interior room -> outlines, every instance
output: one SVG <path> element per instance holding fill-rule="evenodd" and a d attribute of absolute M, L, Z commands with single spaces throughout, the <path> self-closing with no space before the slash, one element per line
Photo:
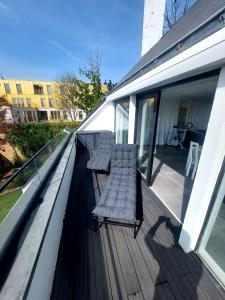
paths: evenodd
<path fill-rule="evenodd" d="M 190 196 L 198 164 L 200 158 L 214 97 L 218 78 L 217 76 L 214 76 L 170 87 L 162 91 L 158 118 L 153 165 L 151 177 L 151 187 L 154 192 L 160 199 L 181 222 L 183 221 Z"/>

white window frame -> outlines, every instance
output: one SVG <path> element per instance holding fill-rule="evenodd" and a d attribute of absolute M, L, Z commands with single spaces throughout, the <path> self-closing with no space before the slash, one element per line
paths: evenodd
<path fill-rule="evenodd" d="M 225 151 L 225 138 L 224 140 L 225 132 L 225 88 L 225 66 L 221 70 L 219 77 L 216 91 L 207 130 L 200 160 L 190 198 L 180 236 L 179 243 L 186 252 L 195 250 L 203 228 L 204 223 L 211 200 L 221 168 L 223 163 Z"/>

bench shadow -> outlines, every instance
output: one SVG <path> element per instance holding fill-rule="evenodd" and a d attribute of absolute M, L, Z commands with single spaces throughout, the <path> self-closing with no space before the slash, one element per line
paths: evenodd
<path fill-rule="evenodd" d="M 149 250 L 158 263 L 159 267 L 159 272 L 155 283 L 154 300 L 159 299 L 162 292 L 166 290 L 168 294 L 171 294 L 170 299 L 199 299 L 199 290 L 198 285 L 201 278 L 202 278 L 203 268 L 202 262 L 199 259 L 197 264 L 193 257 L 193 253 L 185 253 L 178 243 L 178 239 L 180 232 L 180 225 L 174 225 L 170 217 L 162 215 L 158 217 L 158 218 L 155 224 L 150 228 L 145 237 L 145 242 Z M 190 239 L 187 233 L 186 238 L 189 244 Z M 170 238 L 169 240 L 167 234 L 169 234 Z"/>

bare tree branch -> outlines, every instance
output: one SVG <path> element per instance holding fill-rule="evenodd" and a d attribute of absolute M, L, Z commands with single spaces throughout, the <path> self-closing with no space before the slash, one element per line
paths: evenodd
<path fill-rule="evenodd" d="M 189 0 L 167 0 L 167 2 L 164 17 L 164 34 L 174 27 L 173 26 L 184 16 L 184 15 L 190 7 L 191 5 L 191 1 Z"/>

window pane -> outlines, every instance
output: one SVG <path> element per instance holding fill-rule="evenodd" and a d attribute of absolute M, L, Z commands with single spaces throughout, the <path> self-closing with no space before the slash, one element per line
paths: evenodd
<path fill-rule="evenodd" d="M 137 123 L 136 142 L 138 146 L 138 166 L 139 170 L 143 173 L 143 175 L 147 176 L 148 165 L 149 161 L 149 154 L 151 149 L 155 123 L 154 122 L 155 118 L 155 114 L 154 109 L 155 99 L 150 97 L 151 98 L 142 99 L 138 101 Z"/>
<path fill-rule="evenodd" d="M 209 266 L 225 285 L 225 172 L 221 183 L 215 198 L 215 203 L 210 216 L 208 223 L 206 227 L 200 247 L 199 252 L 202 257 Z"/>
<path fill-rule="evenodd" d="M 49 101 L 49 107 L 52 108 L 53 106 L 53 100 L 51 99 L 47 100 Z"/>
<path fill-rule="evenodd" d="M 20 94 L 22 94 L 22 89 L 21 84 L 16 84 L 17 93 Z"/>
<path fill-rule="evenodd" d="M 40 99 L 41 103 L 41 107 L 45 107 L 46 106 L 45 101 L 45 99 L 43 98 Z"/>
<path fill-rule="evenodd" d="M 47 85 L 47 92 L 50 96 L 52 93 L 52 86 L 51 85 Z"/>
<path fill-rule="evenodd" d="M 31 105 L 31 99 L 29 98 L 26 99 L 27 105 L 29 108 Z"/>
<path fill-rule="evenodd" d="M 11 90 L 10 92 L 10 85 L 7 83 L 4 84 L 6 94 L 10 94 Z"/>
<path fill-rule="evenodd" d="M 38 119 L 40 121 L 47 121 L 48 119 L 47 111 L 37 111 Z"/>
<path fill-rule="evenodd" d="M 40 95 L 43 95 L 44 94 L 43 87 L 43 86 L 35 84 L 34 86 L 33 84 L 34 94 Z"/>
<path fill-rule="evenodd" d="M 60 93 L 63 94 L 64 94 L 65 90 L 65 87 L 61 85 L 60 88 Z"/>
<path fill-rule="evenodd" d="M 28 122 L 33 122 L 33 119 L 31 111 L 27 111 Z"/>
<path fill-rule="evenodd" d="M 128 133 L 129 115 L 129 99 L 125 99 L 116 102 L 116 143 L 121 144 L 127 144 L 128 142 Z"/>

